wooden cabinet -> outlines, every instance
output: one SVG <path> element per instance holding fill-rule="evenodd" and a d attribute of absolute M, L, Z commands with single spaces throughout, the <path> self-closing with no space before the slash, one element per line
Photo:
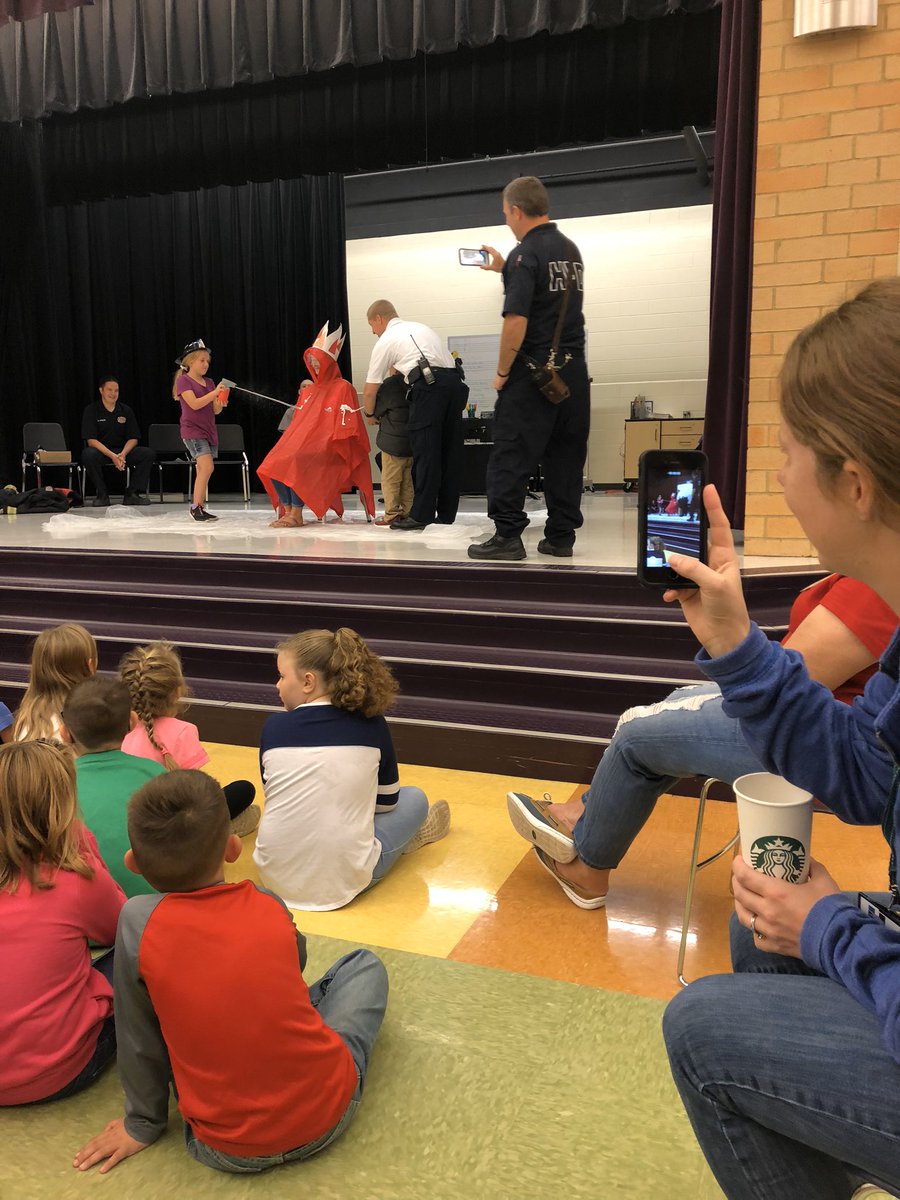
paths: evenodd
<path fill-rule="evenodd" d="M 623 475 L 626 486 L 637 480 L 639 456 L 646 449 L 696 449 L 703 432 L 703 419 L 666 420 L 653 418 L 643 420 L 626 420 L 624 442 L 624 466 Z"/>

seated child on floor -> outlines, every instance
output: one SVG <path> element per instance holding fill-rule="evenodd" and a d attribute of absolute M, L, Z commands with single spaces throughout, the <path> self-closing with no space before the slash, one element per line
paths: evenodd
<path fill-rule="evenodd" d="M 124 857 L 129 845 L 126 826 L 126 810 L 129 799 L 145 782 L 166 771 L 164 767 L 148 759 L 121 752 L 121 743 L 133 720 L 128 690 L 120 681 L 94 677 L 75 686 L 67 698 L 62 714 L 61 738 L 74 748 L 78 799 L 84 822 L 96 839 L 102 856 L 112 876 L 128 896 L 153 892 L 153 887 L 125 867 Z"/>
<path fill-rule="evenodd" d="M 139 719 L 122 742 L 122 751 L 159 762 L 169 769 L 198 769 L 209 763 L 209 756 L 201 745 L 197 727 L 177 717 L 188 691 L 179 654 L 170 643 L 161 641 L 132 649 L 120 660 L 119 675 L 130 691 L 132 707 Z M 254 804 L 255 788 L 248 780 L 238 780 L 223 786 L 232 822 L 232 831 L 242 837 L 250 834 L 259 824 L 260 808 Z"/>
<path fill-rule="evenodd" d="M 59 738 L 60 711 L 70 691 L 79 682 L 90 678 L 96 673 L 98 657 L 96 641 L 82 625 L 68 623 L 43 630 L 35 640 L 32 653 L 29 683 L 17 712 L 13 730 L 13 741 Z"/>
<path fill-rule="evenodd" d="M 68 747 L 44 742 L 22 742 L 0 746 L 0 1078 L 0 1105 L 19 1105 L 60 1098 L 89 1087 L 116 1053 L 110 955 L 93 967 L 88 940 L 111 946 L 125 897 L 104 866 L 95 841 L 78 816 L 74 760 Z"/>
<path fill-rule="evenodd" d="M 199 771 L 175 771 L 152 780 L 133 797 L 128 807 L 129 866 L 144 873 L 163 895 L 135 897 L 124 907 L 117 935 L 115 981 L 120 1076 L 126 1098 L 126 1117 L 113 1121 L 75 1155 L 74 1165 L 83 1171 L 102 1161 L 101 1173 L 156 1141 L 167 1127 L 170 1082 L 174 1083 L 189 1153 L 201 1163 L 235 1173 L 260 1172 L 280 1163 L 304 1159 L 324 1148 L 348 1126 L 359 1104 L 370 1055 L 386 1009 L 388 982 L 383 963 L 368 950 L 356 950 L 340 959 L 308 990 L 302 977 L 307 945 L 281 900 L 249 881 L 225 883 L 225 864 L 239 858 L 242 842 L 229 831 L 228 809 L 220 786 Z"/>
<path fill-rule="evenodd" d="M 278 693 L 287 712 L 270 717 L 263 728 L 260 753 L 266 804 L 253 856 L 263 882 L 281 895 L 291 907 L 309 910 L 330 910 L 342 907 L 384 876 L 400 856 L 446 835 L 451 819 L 445 800 L 430 806 L 421 789 L 401 786 L 391 734 L 383 715 L 398 689 L 390 670 L 355 631 L 342 627 L 335 632 L 314 629 L 293 636 L 277 647 Z"/>

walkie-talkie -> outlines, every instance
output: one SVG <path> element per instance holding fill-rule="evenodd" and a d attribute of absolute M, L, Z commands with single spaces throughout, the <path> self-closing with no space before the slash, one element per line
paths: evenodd
<path fill-rule="evenodd" d="M 417 365 L 420 371 L 422 377 L 428 385 L 432 385 L 436 382 L 434 374 L 431 367 L 414 338 L 410 335 L 413 342 L 419 354 Z"/>

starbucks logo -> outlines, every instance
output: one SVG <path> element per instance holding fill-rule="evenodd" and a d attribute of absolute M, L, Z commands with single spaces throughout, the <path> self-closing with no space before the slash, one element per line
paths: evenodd
<path fill-rule="evenodd" d="M 793 883 L 800 882 L 807 852 L 801 842 L 793 838 L 785 836 L 770 836 L 757 839 L 752 844 L 750 852 L 751 865 L 757 870 L 771 877 Z"/>

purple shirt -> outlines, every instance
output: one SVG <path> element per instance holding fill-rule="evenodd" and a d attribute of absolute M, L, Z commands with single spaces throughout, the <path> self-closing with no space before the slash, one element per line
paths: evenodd
<path fill-rule="evenodd" d="M 199 410 L 192 409 L 181 397 L 186 391 L 190 391 L 198 398 L 213 390 L 215 385 L 211 378 L 205 377 L 202 383 L 192 379 L 187 373 L 183 373 L 175 383 L 175 392 L 181 406 L 180 432 L 183 439 L 204 439 L 212 446 L 216 446 L 218 442 L 215 420 L 212 403 Z"/>

